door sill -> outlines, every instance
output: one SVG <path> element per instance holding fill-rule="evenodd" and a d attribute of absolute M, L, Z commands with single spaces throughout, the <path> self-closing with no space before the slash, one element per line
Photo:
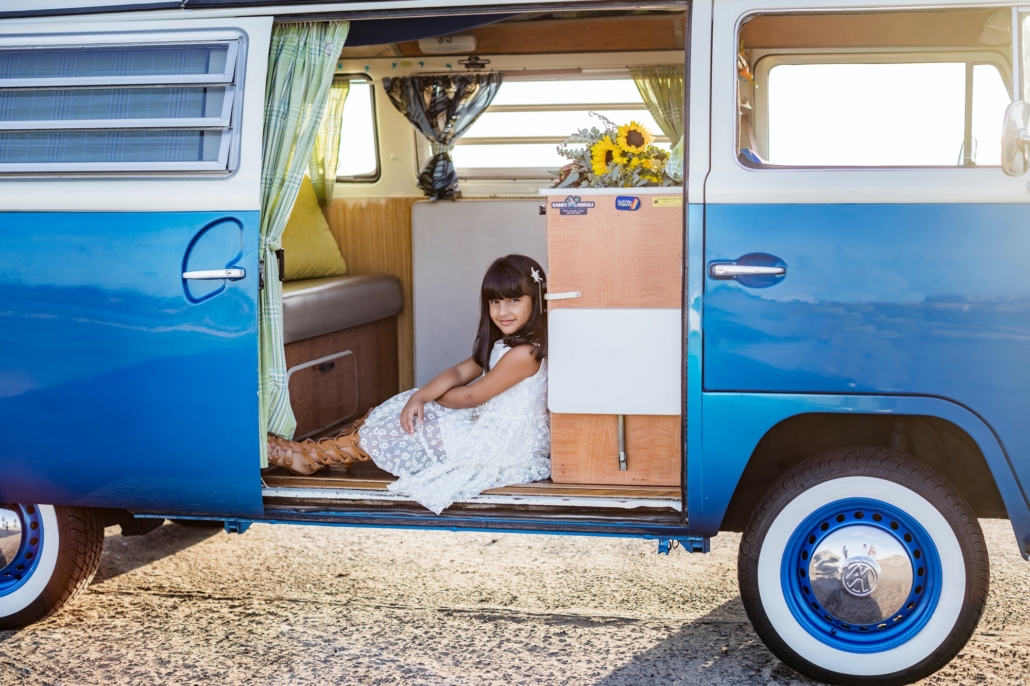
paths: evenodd
<path fill-rule="evenodd" d="M 647 486 L 556 484 L 549 480 L 492 489 L 458 503 L 466 505 L 573 508 L 674 510 L 678 512 L 682 510 L 681 489 L 677 486 Z M 409 497 L 389 491 L 388 486 L 397 478 L 369 463 L 360 463 L 346 469 L 333 468 L 308 476 L 295 475 L 280 469 L 263 474 L 262 497 L 274 499 L 332 502 L 352 502 L 413 503 Z"/>

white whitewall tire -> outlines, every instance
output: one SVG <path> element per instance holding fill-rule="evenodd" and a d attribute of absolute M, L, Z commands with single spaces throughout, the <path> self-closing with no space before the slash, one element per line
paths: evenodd
<path fill-rule="evenodd" d="M 0 504 L 5 526 L 0 544 L 0 630 L 18 628 L 39 620 L 54 613 L 88 586 L 99 564 L 104 534 L 102 513 L 94 509 L 57 507 L 48 505 Z"/>
<path fill-rule="evenodd" d="M 881 448 L 867 447 L 834 450 L 795 467 L 776 482 L 755 510 L 743 536 L 737 564 L 743 604 L 761 638 L 779 658 L 801 672 L 821 680 L 842 683 L 896 684 L 918 680 L 944 666 L 966 644 L 982 614 L 990 581 L 986 549 L 976 517 L 957 491 L 936 472 L 907 456 Z M 881 599 L 845 588 L 855 565 L 865 565 L 873 590 L 881 583 Z M 865 538 L 874 541 L 872 557 L 863 557 L 858 547 Z M 890 549 L 890 570 L 872 561 L 879 546 L 881 559 Z M 856 619 L 856 608 L 871 615 L 872 619 Z"/>

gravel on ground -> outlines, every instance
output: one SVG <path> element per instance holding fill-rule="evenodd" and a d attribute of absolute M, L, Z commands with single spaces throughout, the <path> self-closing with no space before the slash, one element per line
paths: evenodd
<path fill-rule="evenodd" d="M 736 534 L 714 537 L 710 555 L 657 554 L 655 541 L 555 536 L 332 528 L 257 524 L 242 536 L 168 523 L 146 536 L 127 538 L 109 528 L 100 569 L 88 590 L 56 616 L 20 631 L 0 633 L 0 686 L 244 684 L 567 685 L 632 686 L 659 684 L 810 684 L 772 656 L 749 626 L 736 587 Z M 970 643 L 951 664 L 924 684 L 1017 683 L 1030 679 L 1030 565 L 1022 560 L 1008 522 L 984 520 L 991 559 L 991 595 L 984 618 Z"/>

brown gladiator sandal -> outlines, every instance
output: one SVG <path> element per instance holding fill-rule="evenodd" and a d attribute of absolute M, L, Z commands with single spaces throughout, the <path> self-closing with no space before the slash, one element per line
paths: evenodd
<path fill-rule="evenodd" d="M 325 466 L 333 465 L 348 466 L 357 461 L 367 461 L 371 459 L 370 455 L 358 446 L 358 430 L 365 419 L 362 418 L 351 427 L 342 431 L 334 437 L 328 437 L 315 441 L 308 438 L 302 445 L 306 453 Z"/>
<path fill-rule="evenodd" d="M 369 413 L 365 414 L 350 427 L 340 432 L 337 436 L 322 438 L 317 441 L 310 439 L 300 442 L 292 441 L 270 434 L 268 436 L 268 464 L 286 468 L 303 475 L 309 475 L 325 467 L 336 465 L 347 467 L 357 461 L 370 461 L 370 455 L 358 446 L 358 430 L 364 423 Z"/>
<path fill-rule="evenodd" d="M 267 440 L 268 465 L 279 466 L 304 475 L 311 474 L 321 469 L 323 465 L 304 450 L 302 444 L 273 435 L 268 433 Z"/>
<path fill-rule="evenodd" d="M 357 430 L 362 427 L 368 417 L 370 411 L 335 436 L 321 439 L 317 441 L 305 441 L 305 449 L 309 450 L 313 449 L 318 455 L 317 459 L 323 465 L 335 464 L 344 467 L 349 467 L 356 462 L 368 462 L 373 456 L 364 451 L 358 441 Z"/>

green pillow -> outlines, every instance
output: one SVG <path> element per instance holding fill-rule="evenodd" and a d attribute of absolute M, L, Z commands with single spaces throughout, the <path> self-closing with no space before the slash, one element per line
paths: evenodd
<path fill-rule="evenodd" d="M 289 281 L 322 277 L 346 275 L 347 267 L 318 202 L 311 180 L 306 175 L 303 180 L 282 237 L 281 244 L 285 252 L 285 280 Z"/>

